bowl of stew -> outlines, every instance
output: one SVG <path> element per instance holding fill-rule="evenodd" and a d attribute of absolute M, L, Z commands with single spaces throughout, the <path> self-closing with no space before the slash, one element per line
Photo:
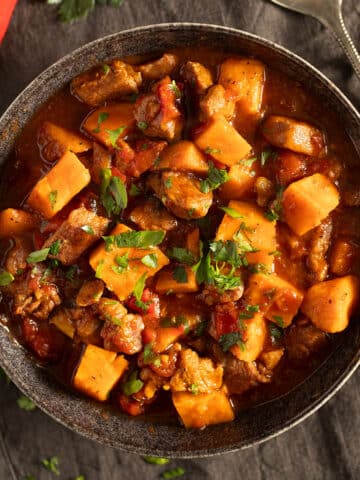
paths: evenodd
<path fill-rule="evenodd" d="M 168 24 L 135 29 L 100 39 L 63 58 L 35 79 L 0 118 L 2 175 L 0 185 L 0 290 L 1 294 L 0 363 L 15 384 L 43 410 L 68 427 L 99 442 L 136 453 L 180 457 L 204 456 L 245 448 L 273 436 L 298 423 L 322 405 L 343 384 L 359 364 L 360 186 L 359 163 L 359 114 L 333 84 L 302 59 L 264 39 L 229 28 L 194 24 Z"/>

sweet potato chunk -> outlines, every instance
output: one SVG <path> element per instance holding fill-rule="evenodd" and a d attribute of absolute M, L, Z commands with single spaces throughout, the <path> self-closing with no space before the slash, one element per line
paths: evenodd
<path fill-rule="evenodd" d="M 252 305 L 258 305 L 265 316 L 265 318 L 277 324 L 282 328 L 290 325 L 293 319 L 298 312 L 304 296 L 302 291 L 301 291 L 285 280 L 274 274 L 269 275 L 259 274 L 255 274 L 250 277 L 248 285 L 244 295 L 247 304 Z"/>
<path fill-rule="evenodd" d="M 40 180 L 37 183 L 31 192 L 27 200 L 28 205 L 41 213 L 44 217 L 48 219 L 52 217 L 59 211 L 78 193 L 89 184 L 91 178 L 89 172 L 80 161 L 74 153 L 67 151 L 59 160 L 55 166 Z"/>
<path fill-rule="evenodd" d="M 165 53 L 158 59 L 141 65 L 136 67 L 141 73 L 144 79 L 152 80 L 156 80 L 161 78 L 166 75 L 168 75 L 174 70 L 178 63 L 178 57 L 171 53 Z"/>
<path fill-rule="evenodd" d="M 86 307 L 98 303 L 103 293 L 104 289 L 104 284 L 101 280 L 97 279 L 92 279 L 94 280 L 89 280 L 84 282 L 79 291 L 76 297 L 76 304 L 81 307 Z"/>
<path fill-rule="evenodd" d="M 349 274 L 348 276 L 338 278 L 313 285 L 306 293 L 300 310 L 309 318 L 317 328 L 326 332 L 334 333 L 342 331 L 348 326 L 350 317 L 354 312 L 359 302 L 360 292 L 360 283 L 358 278 Z"/>
<path fill-rule="evenodd" d="M 149 199 L 139 205 L 132 210 L 129 217 L 131 221 L 135 223 L 139 227 L 144 230 L 159 230 L 170 231 L 177 227 L 177 221 L 162 205 L 157 199 Z"/>
<path fill-rule="evenodd" d="M 303 235 L 310 230 L 320 224 L 339 203 L 339 192 L 333 183 L 325 176 L 318 173 L 294 182 L 287 187 L 283 194 L 282 202 L 283 216 L 284 220 L 296 234 Z"/>
<path fill-rule="evenodd" d="M 96 272 L 97 276 L 103 280 L 109 290 L 113 291 L 117 295 L 120 300 L 124 300 L 128 295 L 132 293 L 138 280 L 146 273 L 148 278 L 152 276 L 170 262 L 158 247 L 148 248 L 120 247 L 113 246 L 111 250 L 107 251 L 103 243 L 90 254 L 90 265 Z M 157 266 L 153 268 L 146 266 L 140 259 L 149 254 L 154 254 L 157 258 Z M 128 258 L 129 266 L 121 272 L 118 267 L 119 265 L 116 260 L 117 257 L 123 257 L 125 254 Z M 132 230 L 123 224 L 118 224 L 111 233 L 111 235 L 116 235 Z"/>
<path fill-rule="evenodd" d="M 105 65 L 101 65 L 90 71 L 81 74 L 74 78 L 71 83 L 71 91 L 81 100 L 91 106 L 98 106 L 105 102 L 119 97 L 125 95 L 138 92 L 138 88 L 142 82 L 141 73 L 135 71 L 131 65 L 119 60 L 114 60 Z"/>
<path fill-rule="evenodd" d="M 186 428 L 201 428 L 208 425 L 234 421 L 235 415 L 229 399 L 224 390 L 220 390 L 218 391 L 214 391 L 208 394 L 201 394 L 195 395 L 189 392 L 174 392 L 172 395 L 172 401 Z"/>
<path fill-rule="evenodd" d="M 227 120 L 231 119 L 234 113 L 235 109 L 235 103 L 233 99 L 233 95 L 231 91 L 226 91 L 222 85 L 217 84 L 211 87 L 205 95 L 200 101 L 200 108 L 205 118 L 206 119 L 210 118 L 217 114 L 223 115 Z"/>
<path fill-rule="evenodd" d="M 120 140 L 128 134 L 135 126 L 135 120 L 133 112 L 133 104 L 129 103 L 114 103 L 97 109 L 87 116 L 82 125 L 82 128 L 90 135 L 107 147 L 118 149 L 117 140 Z"/>
<path fill-rule="evenodd" d="M 204 66 L 200 63 L 191 61 L 189 61 L 183 66 L 182 73 L 184 78 L 195 90 L 197 94 L 203 94 L 213 83 L 211 72 Z"/>
<path fill-rule="evenodd" d="M 218 161 L 225 165 L 230 166 L 242 159 L 251 151 L 252 147 L 222 115 L 215 115 L 204 126 L 194 140 L 198 148 L 209 154 Z"/>
<path fill-rule="evenodd" d="M 245 114 L 259 114 L 261 110 L 262 98 L 263 91 L 265 80 L 265 67 L 260 61 L 248 58 L 228 58 L 221 64 L 219 82 L 226 89 L 231 90 L 235 97 L 241 108 L 241 112 Z"/>
<path fill-rule="evenodd" d="M 59 146 L 64 148 L 64 153 L 66 149 L 76 153 L 82 153 L 87 151 L 91 149 L 92 145 L 90 141 L 76 133 L 59 126 L 49 121 L 45 121 L 42 125 L 40 129 L 38 134 L 38 138 L 39 146 L 42 148 L 51 143 L 55 143 Z"/>
<path fill-rule="evenodd" d="M 49 256 L 55 258 L 65 265 L 71 265 L 81 256 L 83 252 L 104 235 L 109 224 L 109 219 L 98 216 L 93 212 L 88 210 L 83 207 L 72 211 L 66 221 L 57 229 L 55 233 L 48 238 L 44 244 L 44 248 L 52 247 L 50 246 L 59 241 L 59 252 Z"/>
<path fill-rule="evenodd" d="M 234 356 L 240 360 L 248 362 L 256 360 L 262 351 L 264 347 L 267 332 L 266 323 L 262 314 L 260 313 L 254 315 L 254 317 L 243 321 L 244 329 L 242 336 L 243 346 L 237 345 L 232 346 L 230 350 Z"/>
<path fill-rule="evenodd" d="M 0 238 L 8 237 L 16 235 L 21 235 L 33 229 L 38 225 L 39 221 L 35 216 L 29 213 L 22 210 L 12 208 L 8 208 L 0 212 Z"/>
<path fill-rule="evenodd" d="M 195 143 L 186 140 L 182 140 L 167 147 L 161 152 L 159 161 L 151 170 L 163 170 L 186 171 L 201 175 L 207 173 L 209 168 L 205 155 L 193 144 Z"/>
<path fill-rule="evenodd" d="M 155 175 L 148 179 L 148 184 L 155 192 L 165 206 L 171 210 L 173 214 L 180 218 L 189 219 L 194 219 L 204 217 L 207 213 L 212 203 L 212 191 L 205 193 L 201 192 L 200 187 L 200 181 L 192 175 L 179 172 L 163 172 L 160 178 Z"/>
<path fill-rule="evenodd" d="M 73 339 L 75 334 L 75 328 L 72 321 L 71 316 L 67 308 L 61 308 L 53 314 L 49 320 L 49 323 L 54 325 L 63 333 L 70 338 Z"/>
<path fill-rule="evenodd" d="M 196 281 L 196 275 L 189 266 L 183 266 L 185 273 L 183 282 L 178 281 L 174 276 L 174 269 L 164 270 L 158 274 L 155 288 L 157 292 L 161 294 L 165 294 L 169 292 L 177 294 L 178 293 L 187 293 L 194 292 L 198 291 L 198 285 Z"/>
<path fill-rule="evenodd" d="M 270 115 L 264 122 L 261 129 L 264 136 L 271 144 L 281 148 L 285 148 L 296 152 L 312 156 L 318 156 L 323 152 L 325 147 L 324 138 L 322 132 L 310 124 L 287 117 L 282 116 Z"/>
<path fill-rule="evenodd" d="M 230 167 L 228 174 L 229 176 L 229 180 L 223 184 L 219 191 L 220 196 L 225 200 L 237 199 L 241 199 L 247 196 L 253 192 L 256 179 L 256 166 L 250 165 L 243 163 L 239 163 L 241 164 L 236 164 Z"/>
<path fill-rule="evenodd" d="M 271 222 L 264 217 L 263 212 L 259 207 L 250 203 L 237 201 L 229 201 L 229 207 L 237 211 L 242 216 L 239 218 L 234 218 L 227 214 L 225 214 L 222 221 L 217 230 L 216 239 L 224 241 L 231 240 L 237 240 L 239 244 L 239 249 L 243 254 L 243 250 L 247 251 L 246 257 L 249 263 L 254 264 L 261 264 L 270 272 L 273 268 L 274 261 L 273 257 L 270 253 L 276 251 L 276 241 L 275 222 Z M 248 251 L 251 249 L 257 251 Z"/>
<path fill-rule="evenodd" d="M 106 401 L 111 390 L 119 380 L 126 370 L 129 362 L 121 355 L 118 356 L 115 352 L 108 351 L 94 345 L 86 345 L 86 347 L 75 375 L 73 384 L 76 389 L 89 396 L 99 401 Z"/>

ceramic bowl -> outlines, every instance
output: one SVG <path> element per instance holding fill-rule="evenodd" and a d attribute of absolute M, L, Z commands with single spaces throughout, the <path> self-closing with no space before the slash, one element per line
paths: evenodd
<path fill-rule="evenodd" d="M 353 321 L 330 356 L 312 375 L 286 395 L 271 402 L 254 407 L 244 412 L 232 423 L 212 426 L 200 431 L 187 431 L 175 419 L 169 422 L 144 416 L 133 418 L 69 391 L 36 364 L 27 352 L 12 337 L 6 328 L 0 328 L 0 363 L 13 382 L 44 411 L 59 422 L 82 435 L 107 445 L 134 453 L 171 457 L 198 457 L 224 453 L 248 447 L 275 436 L 302 421 L 321 406 L 341 387 L 354 371 L 360 362 L 360 322 Z M 254 56 L 303 83 L 329 109 L 333 110 L 354 144 L 360 148 L 360 116 L 336 86 L 309 64 L 294 54 L 271 42 L 254 35 L 225 27 L 200 24 L 162 24 L 133 29 L 102 38 L 82 47 L 58 61 L 36 78 L 14 101 L 0 119 L 0 162 L 5 162 L 21 129 L 43 103 L 76 75 L 96 64 L 115 57 L 162 52 L 174 48 L 188 46 L 210 46 L 234 53 Z"/>

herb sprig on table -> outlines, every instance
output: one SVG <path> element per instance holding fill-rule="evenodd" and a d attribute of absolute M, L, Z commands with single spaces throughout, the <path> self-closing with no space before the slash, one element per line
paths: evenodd
<path fill-rule="evenodd" d="M 58 15 L 61 22 L 67 23 L 71 23 L 81 18 L 85 17 L 98 5 L 107 5 L 115 7 L 120 7 L 124 2 L 124 0 L 46 0 L 46 4 L 58 5 Z"/>

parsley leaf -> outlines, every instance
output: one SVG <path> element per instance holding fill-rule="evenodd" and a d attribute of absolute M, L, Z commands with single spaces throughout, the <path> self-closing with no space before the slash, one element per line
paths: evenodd
<path fill-rule="evenodd" d="M 142 308 L 144 304 L 141 299 L 145 285 L 146 278 L 147 274 L 147 272 L 144 272 L 142 276 L 138 279 L 134 287 L 134 291 L 133 292 L 137 302 L 136 303 Z"/>
<path fill-rule="evenodd" d="M 206 146 L 205 153 L 210 155 L 215 154 L 221 154 L 221 150 L 219 149 L 212 148 L 208 146 L 207 148 Z"/>
<path fill-rule="evenodd" d="M 153 344 L 149 343 L 145 345 L 143 352 L 143 362 L 145 365 L 152 364 L 157 367 L 159 367 L 161 363 L 161 361 L 159 355 L 155 354 L 155 353 L 152 348 L 152 345 Z"/>
<path fill-rule="evenodd" d="M 282 210 L 282 196 L 284 189 L 284 187 L 282 187 L 278 190 L 276 199 L 271 203 L 268 211 L 264 213 L 265 218 L 266 218 L 270 221 L 275 221 L 280 219 L 280 217 Z"/>
<path fill-rule="evenodd" d="M 179 247 L 173 247 L 169 249 L 168 249 L 166 253 L 169 258 L 188 265 L 193 265 L 195 262 L 195 258 L 192 252 L 185 248 Z"/>
<path fill-rule="evenodd" d="M 284 333 L 283 329 L 278 327 L 273 324 L 270 324 L 269 327 L 269 332 L 271 340 L 271 341 L 273 344 L 280 340 Z"/>
<path fill-rule="evenodd" d="M 32 400 L 31 400 L 27 397 L 23 395 L 17 399 L 17 403 L 20 408 L 26 411 L 32 411 L 36 409 L 36 406 Z"/>
<path fill-rule="evenodd" d="M 243 159 L 238 162 L 239 164 L 247 167 L 251 167 L 253 163 L 257 161 L 257 158 L 255 157 L 247 159 Z"/>
<path fill-rule="evenodd" d="M 62 243 L 60 239 L 59 239 L 52 243 L 49 249 L 49 254 L 54 255 L 54 256 L 58 255 L 60 251 L 61 243 Z"/>
<path fill-rule="evenodd" d="M 142 457 L 144 458 L 142 459 L 147 463 L 157 465 L 163 465 L 169 463 L 170 460 L 166 458 L 163 458 L 151 456 Z"/>
<path fill-rule="evenodd" d="M 146 254 L 141 260 L 142 263 L 146 266 L 150 268 L 156 268 L 158 264 L 158 260 L 156 254 Z"/>
<path fill-rule="evenodd" d="M 245 345 L 242 339 L 240 332 L 233 332 L 231 333 L 227 333 L 222 335 L 219 339 L 219 343 L 223 351 L 226 352 L 233 346 L 238 344 L 243 351 L 245 349 Z"/>
<path fill-rule="evenodd" d="M 136 185 L 133 182 L 130 187 L 129 194 L 132 196 L 137 196 L 141 194 L 142 192 L 140 188 Z"/>
<path fill-rule="evenodd" d="M 147 122 L 142 121 L 138 121 L 140 122 L 137 122 L 137 126 L 139 129 L 143 131 L 147 129 L 148 127 L 148 126 Z"/>
<path fill-rule="evenodd" d="M 260 160 L 261 166 L 263 167 L 267 161 L 267 160 L 271 158 L 275 160 L 277 157 L 277 152 L 271 148 L 270 147 L 266 147 L 261 153 Z"/>
<path fill-rule="evenodd" d="M 10 284 L 13 280 L 14 282 L 14 276 L 10 273 L 5 270 L 2 270 L 0 273 L 0 287 L 6 286 Z"/>
<path fill-rule="evenodd" d="M 181 92 L 175 81 L 176 80 L 172 80 L 172 81 L 168 88 L 174 93 L 176 99 L 177 98 L 181 98 Z"/>
<path fill-rule="evenodd" d="M 142 388 L 144 384 L 137 376 L 137 371 L 133 371 L 135 372 L 132 372 L 127 381 L 123 386 L 122 388 L 125 395 L 129 396 L 135 393 L 138 393 Z"/>
<path fill-rule="evenodd" d="M 101 170 L 101 175 L 102 181 L 100 191 L 100 199 L 106 211 L 109 216 L 113 214 L 118 216 L 122 209 L 126 208 L 128 202 L 126 188 L 123 182 L 116 176 L 112 176 L 110 169 L 106 168 Z"/>
<path fill-rule="evenodd" d="M 129 262 L 128 256 L 128 252 L 125 253 L 125 254 L 121 256 L 119 255 L 115 257 L 115 261 L 117 265 L 112 266 L 113 271 L 114 271 L 121 274 L 122 273 L 128 268 Z"/>
<path fill-rule="evenodd" d="M 78 272 L 78 267 L 77 265 L 73 265 L 69 267 L 65 274 L 65 278 L 70 281 L 73 281 L 74 279 L 75 274 Z"/>
<path fill-rule="evenodd" d="M 228 207 L 220 207 L 221 211 L 222 210 L 231 217 L 234 218 L 245 218 L 245 216 L 241 214 L 236 210 L 234 208 Z"/>
<path fill-rule="evenodd" d="M 122 126 L 118 128 L 113 130 L 106 129 L 105 131 L 108 135 L 109 140 L 112 146 L 116 149 L 118 149 L 117 142 L 117 141 L 119 137 L 124 131 L 126 128 L 126 126 Z"/>
<path fill-rule="evenodd" d="M 106 249 L 109 251 L 113 245 L 117 247 L 125 247 L 146 248 L 151 246 L 155 246 L 161 243 L 166 235 L 164 231 L 149 230 L 149 231 L 143 230 L 145 231 L 129 231 L 116 235 L 106 236 L 102 237 L 105 241 L 106 245 Z"/>
<path fill-rule="evenodd" d="M 273 319 L 279 327 L 284 328 L 284 321 L 282 317 L 278 315 L 273 315 L 272 317 Z"/>
<path fill-rule="evenodd" d="M 98 114 L 97 125 L 97 129 L 96 127 L 93 131 L 93 133 L 100 133 L 100 127 L 102 123 L 108 119 L 109 115 L 109 113 L 105 112 L 101 112 Z M 110 68 L 107 64 L 107 66 L 109 69 L 110 71 Z"/>
<path fill-rule="evenodd" d="M 83 231 L 90 235 L 94 235 L 95 232 L 94 231 L 89 225 L 84 225 L 80 227 Z"/>
<path fill-rule="evenodd" d="M 43 249 L 31 252 L 26 259 L 27 263 L 37 263 L 46 260 L 47 257 L 50 251 L 50 248 L 45 248 Z"/>
<path fill-rule="evenodd" d="M 85 17 L 94 9 L 95 5 L 107 5 L 115 7 L 120 7 L 123 3 L 124 0 L 47 0 L 48 4 L 59 4 L 58 15 L 61 22 L 67 23 L 71 23 L 81 18 Z"/>
<path fill-rule="evenodd" d="M 198 386 L 195 382 L 195 384 L 191 384 L 190 389 L 190 390 L 193 395 L 197 395 L 199 393 L 198 390 Z"/>
<path fill-rule="evenodd" d="M 96 268 L 95 275 L 95 276 L 97 279 L 101 279 L 102 277 L 102 272 L 104 264 L 104 259 L 103 259 L 101 260 L 100 260 Z"/>
<path fill-rule="evenodd" d="M 215 167 L 211 161 L 209 167 L 207 178 L 205 180 L 201 180 L 200 184 L 200 188 L 201 192 L 206 193 L 219 187 L 224 183 L 229 180 L 229 175 L 225 169 L 219 169 Z"/>
<path fill-rule="evenodd" d="M 186 283 L 188 280 L 187 272 L 183 266 L 176 266 L 174 269 L 172 276 L 178 283 Z"/>
<path fill-rule="evenodd" d="M 109 65 L 107 64 L 103 64 L 102 67 L 102 69 L 105 75 L 107 75 L 110 71 L 111 69 Z"/>
<path fill-rule="evenodd" d="M 58 476 L 60 475 L 60 472 L 58 468 L 59 462 L 59 461 L 58 457 L 54 456 L 48 459 L 43 459 L 42 461 L 42 465 L 48 470 Z"/>
<path fill-rule="evenodd" d="M 53 210 L 57 201 L 57 194 L 58 194 L 57 190 L 53 190 L 55 191 L 51 191 L 48 195 L 49 200 L 51 207 L 52 211 Z"/>
<path fill-rule="evenodd" d="M 163 474 L 161 475 L 163 479 L 170 479 L 177 478 L 183 476 L 186 472 L 186 470 L 180 467 L 161 473 Z"/>

